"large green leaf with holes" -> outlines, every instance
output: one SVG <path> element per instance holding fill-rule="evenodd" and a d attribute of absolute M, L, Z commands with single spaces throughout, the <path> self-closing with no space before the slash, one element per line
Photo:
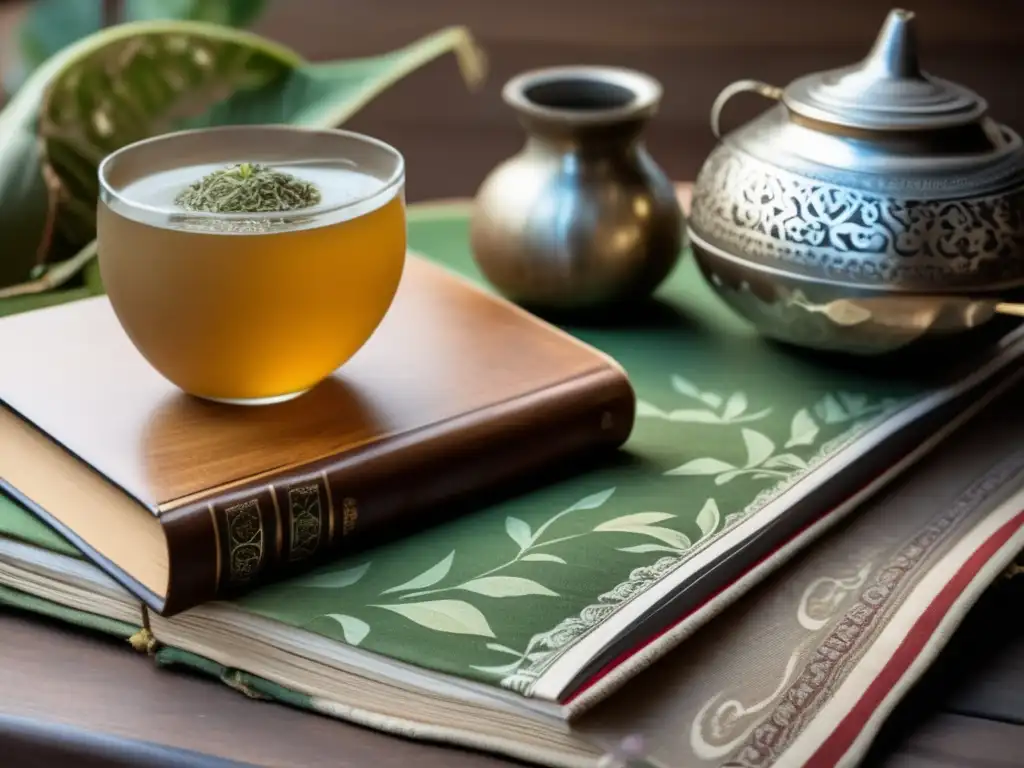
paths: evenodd
<path fill-rule="evenodd" d="M 122 0 L 116 3 L 99 0 L 33 0 L 17 30 L 15 38 L 17 53 L 9 58 L 4 84 L 10 93 L 14 92 L 31 72 L 61 50 L 79 40 L 115 23 L 160 20 L 196 20 L 243 28 L 256 20 L 265 8 L 267 0 Z M 105 18 L 111 12 L 117 18 Z"/>
<path fill-rule="evenodd" d="M 483 78 L 484 58 L 468 31 L 460 27 L 448 28 L 382 55 L 322 63 L 308 63 L 294 52 L 254 34 L 209 23 L 157 21 L 119 25 L 88 37 L 41 65 L 0 115 L 0 315 L 13 311 L 3 305 L 11 297 L 21 297 L 18 307 L 32 306 L 24 295 L 80 288 L 81 269 L 93 259 L 98 164 L 108 153 L 137 140 L 176 129 L 218 125 L 279 123 L 330 128 L 340 124 L 399 79 L 448 51 L 455 54 L 468 84 L 475 85 Z M 51 296 L 38 299 L 52 304 Z"/>

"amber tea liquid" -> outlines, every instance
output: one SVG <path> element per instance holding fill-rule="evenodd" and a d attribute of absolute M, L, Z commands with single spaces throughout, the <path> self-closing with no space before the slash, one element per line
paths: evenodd
<path fill-rule="evenodd" d="M 223 166 L 188 166 L 137 179 L 118 192 L 130 205 L 121 205 L 117 198 L 100 203 L 97 217 L 102 279 L 126 331 L 153 366 L 185 390 L 201 396 L 232 401 L 271 399 L 308 389 L 346 361 L 368 340 L 388 309 L 401 276 L 406 246 L 405 211 L 401 188 L 382 195 L 382 180 L 342 167 L 277 164 L 273 167 L 318 185 L 323 196 L 317 207 L 284 213 L 280 219 L 219 218 L 190 213 L 175 206 L 173 199 L 184 186 Z"/>

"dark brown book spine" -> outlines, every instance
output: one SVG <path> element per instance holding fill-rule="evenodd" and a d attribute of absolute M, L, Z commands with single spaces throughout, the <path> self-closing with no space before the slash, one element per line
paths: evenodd
<path fill-rule="evenodd" d="M 612 365 L 560 385 L 412 433 L 391 437 L 338 457 L 284 472 L 269 475 L 162 514 L 169 547 L 170 583 L 161 614 L 170 615 L 207 601 L 235 597 L 257 586 L 298 573 L 337 555 L 405 535 L 442 521 L 476 497 L 529 482 L 537 473 L 546 473 L 610 451 L 626 442 L 635 420 L 635 395 L 625 375 Z"/>

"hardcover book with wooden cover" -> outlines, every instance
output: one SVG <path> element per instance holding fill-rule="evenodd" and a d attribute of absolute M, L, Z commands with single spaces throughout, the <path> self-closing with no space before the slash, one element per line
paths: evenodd
<path fill-rule="evenodd" d="M 183 394 L 148 365 L 122 331 L 105 296 L 0 320 L 0 486 L 51 524 L 156 611 L 169 615 L 201 603 L 240 593 L 323 560 L 326 555 L 401 535 L 433 522 L 476 493 L 492 490 L 563 462 L 617 447 L 629 436 L 634 417 L 634 394 L 625 373 L 611 358 L 445 270 L 411 254 L 392 310 L 365 348 L 322 385 L 293 402 L 258 408 L 239 408 L 200 401 Z"/>

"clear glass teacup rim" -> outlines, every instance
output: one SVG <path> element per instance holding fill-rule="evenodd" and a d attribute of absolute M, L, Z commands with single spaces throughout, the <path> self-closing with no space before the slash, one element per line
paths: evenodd
<path fill-rule="evenodd" d="M 171 131 L 130 143 L 108 154 L 100 163 L 97 170 L 100 189 L 100 200 L 106 202 L 113 200 L 125 209 L 154 214 L 174 213 L 195 220 L 247 221 L 268 220 L 283 222 L 327 215 L 359 207 L 378 199 L 389 201 L 405 181 L 405 158 L 393 145 L 366 134 L 338 128 L 317 128 L 279 124 L 215 126 Z M 303 134 L 334 137 L 372 146 L 391 156 L 394 166 L 387 179 L 380 179 L 380 186 L 375 191 L 330 205 L 281 211 L 228 213 L 169 209 L 140 202 L 126 195 L 112 184 L 109 178 L 109 169 L 126 155 L 158 144 L 178 141 L 199 135 L 253 133 L 277 132 L 294 136 Z M 289 158 L 276 164 L 291 166 L 318 163 L 349 163 L 348 167 L 359 168 L 342 157 L 308 157 L 296 156 L 294 160 Z M 225 160 L 222 164 L 227 167 L 235 161 Z"/>

